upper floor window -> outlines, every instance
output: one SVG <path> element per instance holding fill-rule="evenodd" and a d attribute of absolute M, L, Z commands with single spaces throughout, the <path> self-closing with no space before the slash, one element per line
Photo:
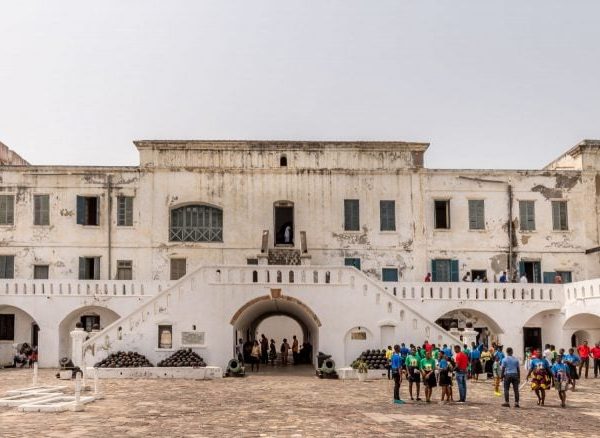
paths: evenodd
<path fill-rule="evenodd" d="M 14 263 L 15 257 L 12 255 L 4 255 L 0 257 L 0 278 L 5 279 L 14 279 Z"/>
<path fill-rule="evenodd" d="M 133 226 L 133 197 L 129 196 L 117 196 L 117 226 Z"/>
<path fill-rule="evenodd" d="M 45 225 L 49 225 L 49 195 L 34 195 L 34 225 L 39 225 L 43 226 Z"/>
<path fill-rule="evenodd" d="M 202 205 L 190 205 L 171 210 L 171 220 L 169 236 L 169 241 L 198 242 L 223 242 L 223 214 L 221 209 L 214 207 Z"/>
<path fill-rule="evenodd" d="M 484 200 L 468 200 L 469 216 L 469 229 L 474 230 L 481 230 L 485 229 Z"/>
<path fill-rule="evenodd" d="M 387 282 L 398 282 L 398 269 L 396 268 L 382 268 L 382 281 Z"/>
<path fill-rule="evenodd" d="M 14 195 L 0 195 L 0 225 L 14 225 Z"/>
<path fill-rule="evenodd" d="M 349 231 L 360 231 L 359 210 L 359 200 L 355 199 L 344 199 L 344 230 Z"/>
<path fill-rule="evenodd" d="M 132 269 L 132 260 L 117 260 L 117 269 L 116 280 L 133 280 Z"/>
<path fill-rule="evenodd" d="M 434 217 L 434 227 L 437 229 L 450 229 L 450 200 L 435 200 L 434 203 L 435 216 Z"/>
<path fill-rule="evenodd" d="M 560 231 L 564 231 L 568 230 L 568 220 L 567 201 L 552 201 L 552 210 L 553 226 L 553 230 Z"/>
<path fill-rule="evenodd" d="M 286 155 L 281 155 L 280 160 L 280 167 L 287 167 L 288 163 Z"/>
<path fill-rule="evenodd" d="M 391 200 L 380 200 L 380 231 L 396 231 L 395 218 L 395 201 Z"/>
<path fill-rule="evenodd" d="M 77 224 L 89 226 L 95 226 L 99 225 L 99 198 L 95 196 L 77 196 Z"/>
<path fill-rule="evenodd" d="M 100 257 L 79 257 L 79 280 L 100 280 Z"/>
<path fill-rule="evenodd" d="M 519 201 L 520 227 L 520 231 L 534 231 L 536 227 L 535 224 L 535 201 Z"/>
<path fill-rule="evenodd" d="M 170 261 L 170 280 L 178 280 L 186 275 L 186 267 L 187 263 L 185 258 L 172 258 Z"/>
<path fill-rule="evenodd" d="M 360 258 L 345 258 L 344 261 L 345 266 L 352 266 L 359 270 L 361 269 L 361 262 Z"/>

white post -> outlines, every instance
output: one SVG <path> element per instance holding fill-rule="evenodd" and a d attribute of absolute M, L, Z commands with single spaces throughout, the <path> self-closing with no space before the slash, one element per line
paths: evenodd
<path fill-rule="evenodd" d="M 72 339 L 72 348 L 71 359 L 74 365 L 82 368 L 84 367 L 83 360 L 83 343 L 87 335 L 87 334 L 82 327 L 76 327 L 70 334 Z M 82 324 L 78 323 L 78 326 Z"/>
<path fill-rule="evenodd" d="M 33 385 L 34 387 L 38 385 L 38 364 L 36 361 L 33 366 Z"/>
<path fill-rule="evenodd" d="M 81 393 L 81 377 L 80 373 L 76 373 L 75 392 L 75 401 L 72 410 L 76 412 L 83 411 L 85 406 L 81 403 L 80 399 Z"/>
<path fill-rule="evenodd" d="M 104 398 L 104 397 L 101 391 L 99 379 L 98 369 L 94 368 L 94 396 L 96 400 Z"/>

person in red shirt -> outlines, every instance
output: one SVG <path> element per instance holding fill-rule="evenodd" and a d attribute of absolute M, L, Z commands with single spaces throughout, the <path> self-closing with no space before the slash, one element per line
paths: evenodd
<path fill-rule="evenodd" d="M 591 355 L 593 359 L 594 369 L 594 377 L 597 378 L 600 373 L 600 342 L 597 342 L 593 348 L 591 350 Z"/>
<path fill-rule="evenodd" d="M 582 368 L 585 366 L 585 378 L 588 379 L 589 362 L 590 348 L 589 348 L 587 340 L 585 340 L 582 345 L 577 348 L 580 358 L 579 371 L 579 376 L 581 377 Z"/>
<path fill-rule="evenodd" d="M 455 372 L 457 384 L 459 392 L 459 402 L 466 402 L 466 397 L 467 389 L 466 385 L 467 375 L 467 371 L 469 360 L 468 356 L 462 351 L 460 346 L 456 345 L 454 348 L 455 354 L 454 358 L 456 367 L 455 368 Z"/>

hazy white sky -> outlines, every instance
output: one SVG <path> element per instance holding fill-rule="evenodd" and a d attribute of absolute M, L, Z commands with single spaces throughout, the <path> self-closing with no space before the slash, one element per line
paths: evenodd
<path fill-rule="evenodd" d="M 35 164 L 74 164 L 125 165 L 139 162 L 133 139 L 337 139 L 408 140 L 432 142 L 425 161 L 428 167 L 538 168 L 584 138 L 600 138 L 600 0 L 568 0 L 327 1 L 183 0 L 24 1 L 0 0 L 0 139 Z"/>

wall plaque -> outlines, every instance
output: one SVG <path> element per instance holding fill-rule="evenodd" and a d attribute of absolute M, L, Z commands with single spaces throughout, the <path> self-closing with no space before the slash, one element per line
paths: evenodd
<path fill-rule="evenodd" d="M 205 341 L 205 332 L 200 332 L 195 331 L 191 332 L 182 332 L 182 338 L 181 342 L 182 346 L 195 345 L 204 345 Z"/>

